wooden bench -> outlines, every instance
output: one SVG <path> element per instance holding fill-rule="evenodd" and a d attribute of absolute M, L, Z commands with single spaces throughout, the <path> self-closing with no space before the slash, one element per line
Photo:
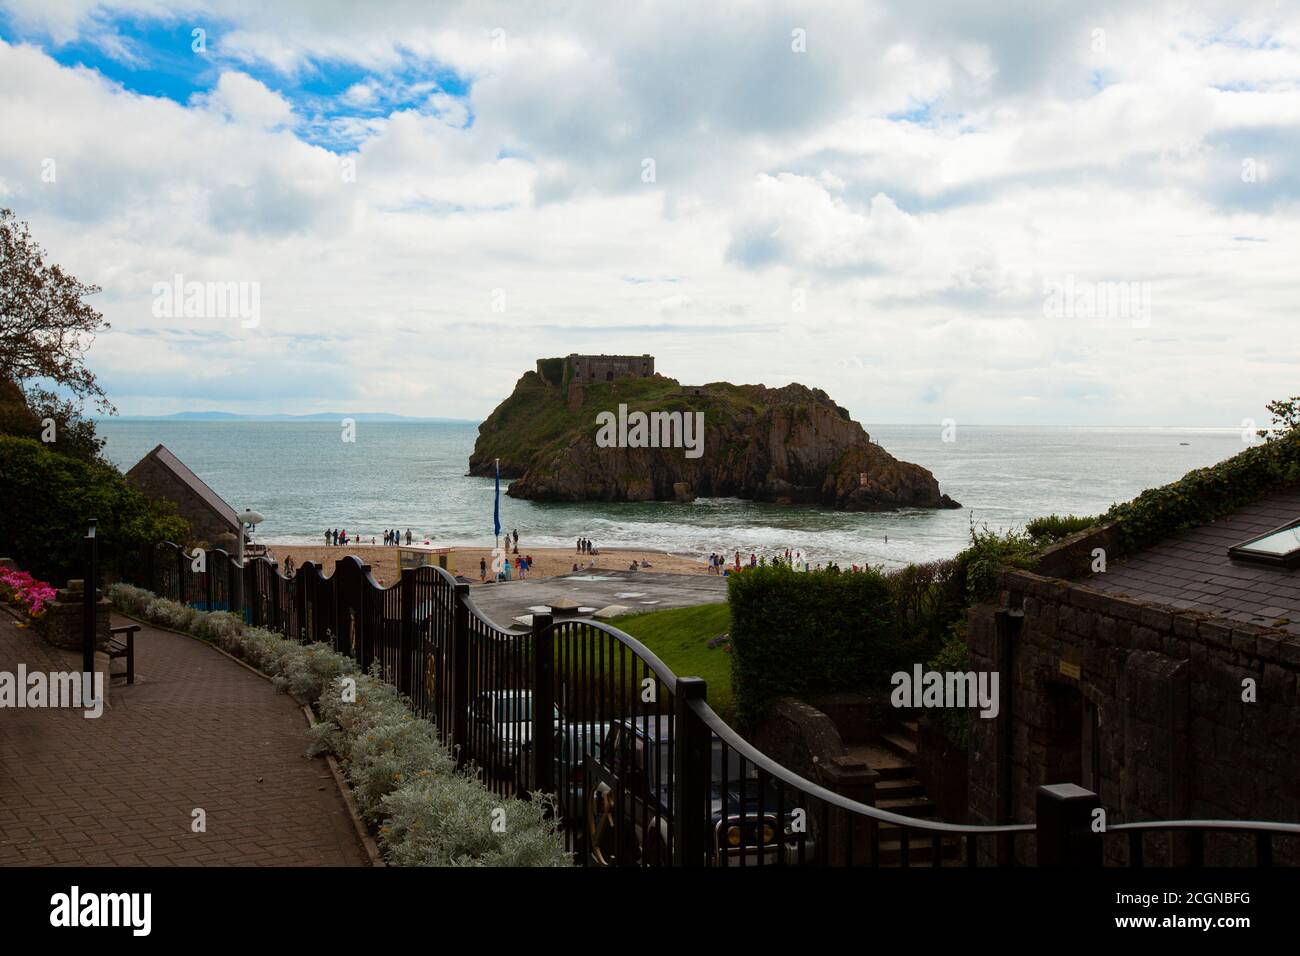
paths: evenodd
<path fill-rule="evenodd" d="M 129 685 L 134 683 L 134 634 L 142 628 L 140 624 L 130 624 L 110 628 L 110 636 L 109 653 L 110 661 L 122 657 L 126 657 L 126 678 Z"/>

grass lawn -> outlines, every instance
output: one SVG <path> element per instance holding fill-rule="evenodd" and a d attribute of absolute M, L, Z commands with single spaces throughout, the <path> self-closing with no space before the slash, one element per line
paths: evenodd
<path fill-rule="evenodd" d="M 696 676 L 706 680 L 708 701 L 715 711 L 725 718 L 730 716 L 732 703 L 731 680 L 731 655 L 721 647 L 711 649 L 706 645 L 709 640 L 730 631 L 729 604 L 721 603 L 658 611 L 615 618 L 607 622 L 636 638 L 661 658 L 674 673 L 680 676 Z"/>

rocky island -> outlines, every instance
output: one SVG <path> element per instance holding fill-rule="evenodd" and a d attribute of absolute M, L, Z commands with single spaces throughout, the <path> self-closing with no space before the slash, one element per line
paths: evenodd
<path fill-rule="evenodd" d="M 469 475 L 491 476 L 498 458 L 502 477 L 515 479 L 506 492 L 512 497 L 558 501 L 607 501 L 692 500 L 696 497 L 731 497 L 784 504 L 813 504 L 860 512 L 905 507 L 958 508 L 926 468 L 894 458 L 822 390 L 793 383 L 781 388 L 723 383 L 689 387 L 655 372 L 653 356 L 573 356 L 545 359 L 519 379 L 511 395 L 483 422 L 469 463 Z"/>

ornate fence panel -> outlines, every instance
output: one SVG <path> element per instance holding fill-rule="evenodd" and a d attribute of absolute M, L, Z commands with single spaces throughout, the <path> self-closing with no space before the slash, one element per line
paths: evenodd
<path fill-rule="evenodd" d="M 535 704 L 532 685 L 531 661 L 532 645 L 529 635 L 502 630 L 470 605 L 468 609 L 466 652 L 466 695 L 460 705 L 466 707 L 468 736 L 465 755 L 480 772 L 485 783 L 496 793 L 505 796 L 524 790 L 532 779 L 533 711 Z"/>
<path fill-rule="evenodd" d="M 207 598 L 206 611 L 230 611 L 235 608 L 232 602 L 232 566 L 235 560 L 223 549 L 215 549 L 207 552 L 204 582 Z"/>
<path fill-rule="evenodd" d="M 181 589 L 184 572 L 185 557 L 181 548 L 170 542 L 161 542 L 154 547 L 151 563 L 152 579 L 150 588 L 155 594 L 183 603 L 185 599 Z"/>
<path fill-rule="evenodd" d="M 392 682 L 456 753 L 458 765 L 480 774 L 485 784 L 502 797 L 540 790 L 553 795 L 566 846 L 583 866 L 1014 865 L 1019 854 L 1043 864 L 1097 865 L 1106 862 L 1201 865 L 1253 845 L 1255 862 L 1300 861 L 1300 824 L 1244 821 L 1160 821 L 1114 824 L 1098 835 L 1090 826 L 1098 796 L 1072 784 L 1040 787 L 1036 823 L 999 826 L 958 825 L 905 816 L 848 798 L 788 770 L 757 750 L 711 710 L 703 680 L 676 675 L 652 652 L 629 635 L 599 622 L 535 615 L 530 630 L 500 628 L 474 608 L 467 586 L 436 566 L 403 571 L 400 582 L 384 589 L 356 556 L 340 559 L 329 576 L 309 561 L 288 579 L 266 558 L 238 565 L 223 550 L 208 551 L 204 573 L 174 544 L 157 546 L 151 560 L 154 591 L 201 608 L 243 610 L 247 620 L 304 642 L 324 642 Z"/>

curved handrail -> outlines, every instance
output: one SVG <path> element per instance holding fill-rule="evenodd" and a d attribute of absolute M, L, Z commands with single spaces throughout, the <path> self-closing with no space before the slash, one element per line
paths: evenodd
<path fill-rule="evenodd" d="M 1300 823 L 1287 823 L 1262 821 L 1194 820 L 1174 820 L 1170 821 L 1142 821 L 1107 825 L 1105 832 L 1150 832 L 1170 830 L 1212 830 L 1258 832 L 1274 832 L 1300 836 Z"/>
<path fill-rule="evenodd" d="M 657 678 L 663 683 L 670 693 L 676 694 L 678 677 L 655 653 L 635 638 L 616 628 L 593 620 L 567 619 L 553 622 L 547 628 L 543 628 L 541 633 L 579 624 L 609 635 L 627 647 L 652 670 Z"/>
<path fill-rule="evenodd" d="M 777 779 L 831 805 L 878 821 L 916 830 L 922 830 L 945 834 L 973 834 L 992 835 L 1036 832 L 1034 824 L 993 825 L 951 824 L 935 821 L 929 821 L 884 810 L 845 797 L 802 777 L 777 763 L 741 737 L 738 733 L 721 719 L 705 700 L 689 700 L 687 704 L 709 729 L 744 758 Z"/>

